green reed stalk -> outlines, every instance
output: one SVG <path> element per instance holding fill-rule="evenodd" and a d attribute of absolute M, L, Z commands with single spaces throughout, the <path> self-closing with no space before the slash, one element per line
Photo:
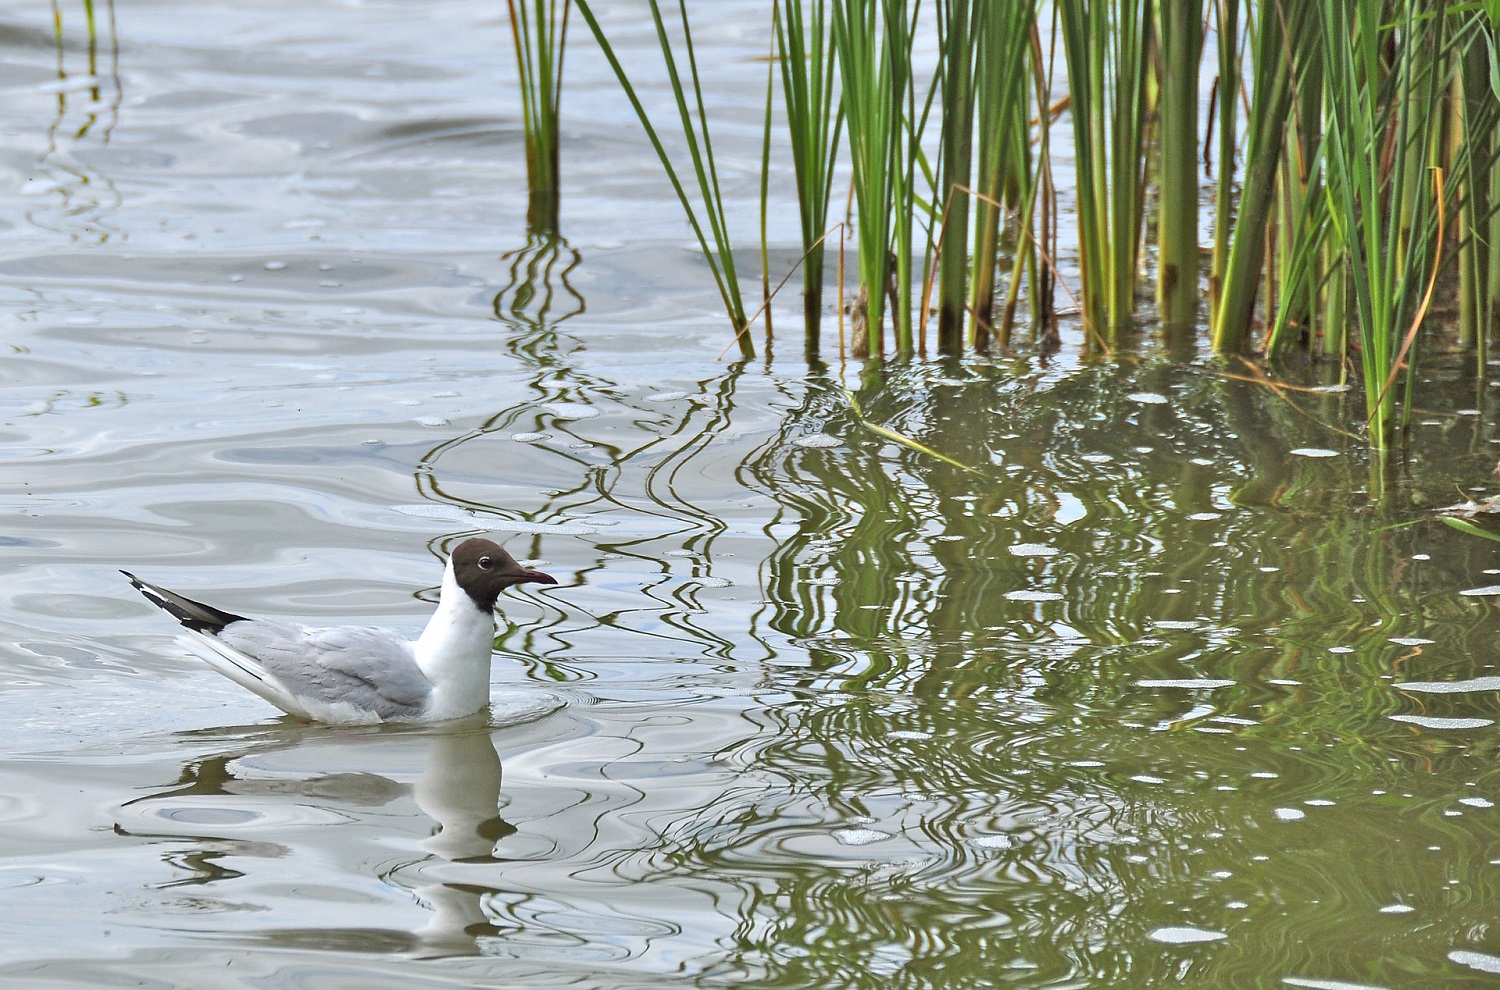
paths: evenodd
<path fill-rule="evenodd" d="M 1342 332 L 1326 319 L 1321 307 L 1325 285 L 1325 262 L 1330 256 L 1325 247 L 1329 232 L 1327 203 L 1321 181 L 1325 169 L 1323 143 L 1324 55 L 1320 46 L 1310 45 L 1302 53 L 1302 62 L 1284 140 L 1284 147 L 1277 182 L 1281 210 L 1276 230 L 1274 255 L 1267 265 L 1268 290 L 1263 304 L 1271 319 L 1265 342 L 1267 352 L 1283 351 L 1295 345 L 1311 347 L 1322 331 Z M 1340 256 L 1336 251 L 1332 257 L 1336 262 Z"/>
<path fill-rule="evenodd" d="M 528 182 L 527 228 L 531 232 L 556 234 L 559 230 L 560 184 L 559 163 L 559 111 L 564 51 L 571 0 L 508 0 L 522 103 Z"/>
<path fill-rule="evenodd" d="M 1203 45 L 1203 4 L 1195 0 L 1158 0 L 1161 62 L 1158 247 L 1158 302 L 1162 321 L 1179 324 L 1193 320 L 1198 301 L 1198 206 L 1197 149 L 1198 77 Z"/>
<path fill-rule="evenodd" d="M 993 333 L 991 318 L 994 302 L 1001 213 L 999 206 L 1007 189 L 1016 191 L 1010 202 L 1020 200 L 1022 187 L 1031 185 L 1027 167 L 1029 116 L 1030 39 L 1035 15 L 1035 0 L 1013 0 L 1004 3 L 979 5 L 973 28 L 975 144 L 977 148 L 977 174 L 970 300 L 970 342 L 978 349 L 988 348 Z M 1029 238 L 1023 238 L 1014 263 L 1023 270 L 1031 247 Z"/>
<path fill-rule="evenodd" d="M 1488 222 L 1486 227 L 1484 215 L 1477 215 L 1475 223 L 1475 237 L 1487 236 L 1487 263 L 1478 269 L 1475 275 L 1485 283 L 1484 293 L 1488 300 L 1488 320 L 1479 324 L 1487 330 L 1500 328 L 1500 128 L 1491 117 L 1487 143 L 1476 143 L 1472 153 L 1478 155 L 1483 148 L 1488 174 Z M 1481 346 L 1476 348 L 1480 361 L 1484 362 L 1487 351 Z M 1476 178 L 1474 196 L 1478 196 L 1482 180 Z M 1483 331 L 1475 344 L 1484 345 L 1486 341 Z M 1495 103 L 1486 103 L 1491 110 L 1496 110 Z M 1500 25 L 1493 29 L 1500 33 Z"/>
<path fill-rule="evenodd" d="M 1322 49 L 1313 49 L 1308 52 L 1298 92 L 1294 100 L 1294 117 L 1288 139 L 1291 156 L 1284 171 L 1294 206 L 1302 210 L 1305 216 L 1322 217 L 1326 203 L 1322 188 L 1321 149 L 1322 145 L 1324 72 Z M 1329 329 L 1326 321 L 1319 322 L 1323 310 L 1320 304 L 1324 273 L 1321 265 L 1324 230 L 1304 221 L 1291 224 L 1289 244 L 1306 254 L 1306 287 L 1286 294 L 1288 314 L 1304 324 L 1306 341 L 1309 345 Z"/>
<path fill-rule="evenodd" d="M 1098 338 L 1108 343 L 1133 316 L 1144 199 L 1143 133 L 1147 116 L 1147 50 L 1150 33 L 1150 3 L 1139 0 L 1108 3 L 1101 0 L 1057 0 L 1070 83 L 1074 134 L 1084 318 Z"/>
<path fill-rule="evenodd" d="M 1349 293 L 1352 274 L 1347 253 L 1339 239 L 1332 234 L 1333 219 L 1326 181 L 1325 147 L 1329 144 L 1326 133 L 1320 132 L 1320 141 L 1314 154 L 1318 191 L 1308 199 L 1308 217 L 1299 224 L 1307 232 L 1304 241 L 1310 248 L 1316 244 L 1316 255 L 1305 265 L 1294 259 L 1294 273 L 1315 267 L 1319 293 L 1318 299 L 1322 336 L 1321 356 L 1338 363 L 1341 375 L 1347 378 L 1351 366 L 1347 359 L 1351 352 Z M 1319 124 L 1325 127 L 1323 109 L 1329 86 L 1326 76 L 1327 51 L 1319 44 L 1315 99 L 1319 101 Z M 1313 89 L 1310 81 L 1304 88 Z M 1278 318 L 1278 325 L 1286 322 Z"/>
<path fill-rule="evenodd" d="M 893 186 L 890 170 L 896 126 L 896 103 L 886 59 L 879 47 L 877 9 L 873 4 L 856 0 L 833 0 L 831 33 L 843 87 L 842 101 L 846 120 L 857 216 L 856 236 L 860 291 L 856 309 L 863 305 L 863 325 L 856 318 L 855 333 L 864 332 L 864 348 L 869 355 L 883 352 L 884 289 L 890 277 L 889 247 Z"/>
<path fill-rule="evenodd" d="M 905 0 L 889 5 L 893 15 L 888 31 L 896 43 L 894 73 L 900 81 L 901 129 L 892 169 L 895 180 L 892 237 L 895 277 L 889 290 L 895 315 L 894 324 L 898 355 L 910 358 L 917 343 L 925 355 L 926 297 L 924 292 L 921 317 L 922 338 L 916 341 L 914 318 L 918 280 L 915 273 L 915 245 L 918 225 L 925 229 L 921 270 L 929 279 L 935 270 L 934 253 L 940 244 L 942 217 L 937 197 L 938 181 L 921 144 L 939 91 L 936 79 L 929 85 L 919 111 L 913 73 L 913 48 L 921 0 L 914 4 L 908 17 Z M 917 183 L 918 170 L 925 181 L 926 197 L 919 195 Z"/>
<path fill-rule="evenodd" d="M 1070 112 L 1073 122 L 1078 232 L 1084 323 L 1096 334 L 1104 332 L 1109 323 L 1105 292 L 1106 274 L 1105 246 L 1108 234 L 1104 205 L 1107 170 L 1102 132 L 1103 44 L 1107 26 L 1104 5 L 1096 2 L 1091 9 L 1085 2 L 1057 3 L 1071 83 Z M 1091 37 L 1099 39 L 1097 46 L 1088 44 Z"/>
<path fill-rule="evenodd" d="M 815 354 L 821 317 L 825 251 L 824 242 L 836 155 L 843 118 L 842 109 L 836 109 L 833 95 L 836 60 L 830 44 L 827 0 L 777 0 L 773 8 L 776 48 L 797 190 L 803 252 L 803 302 L 809 352 Z"/>
<path fill-rule="evenodd" d="M 762 150 L 760 166 L 759 201 L 759 229 L 762 293 L 762 304 L 759 312 L 764 314 L 767 355 L 769 360 L 774 332 L 772 306 L 774 295 L 771 287 L 769 229 L 769 201 L 772 124 L 774 97 L 775 54 L 774 49 L 768 57 L 768 68 L 762 126 Z"/>
<path fill-rule="evenodd" d="M 1151 6 L 1148 0 L 1129 0 L 1123 3 L 1107 4 L 1115 18 L 1104 63 L 1111 72 L 1106 88 L 1110 95 L 1109 148 L 1109 212 L 1110 326 L 1123 327 L 1132 320 L 1137 286 L 1145 194 L 1144 130 L 1151 115 L 1147 100 L 1148 54 L 1151 32 Z"/>
<path fill-rule="evenodd" d="M 1500 151 L 1495 87 L 1491 80 L 1492 33 L 1497 26 L 1484 12 L 1465 16 L 1455 39 L 1459 67 L 1454 83 L 1455 114 L 1453 172 L 1460 204 L 1459 275 L 1459 329 L 1461 341 L 1476 350 L 1482 375 L 1490 333 L 1500 315 L 1500 282 L 1495 275 L 1500 269 L 1500 214 L 1496 188 L 1500 173 L 1495 157 Z M 1494 3 L 1494 20 L 1500 22 L 1500 3 Z"/>
<path fill-rule="evenodd" d="M 1486 147 L 1479 144 L 1488 154 L 1487 208 L 1489 212 L 1487 224 L 1483 215 L 1476 213 L 1474 224 L 1474 237 L 1485 239 L 1488 246 L 1482 262 L 1476 266 L 1475 276 L 1481 285 L 1482 301 L 1475 309 L 1477 334 L 1474 342 L 1481 369 L 1488 353 L 1488 343 L 1496 329 L 1500 329 L 1500 164 L 1500 135 L 1492 124 Z M 1482 179 L 1475 179 L 1473 195 L 1477 198 L 1484 184 Z"/>
<path fill-rule="evenodd" d="M 1240 40 L 1239 0 L 1213 0 L 1215 15 L 1217 50 L 1217 81 L 1214 118 L 1217 123 L 1217 179 L 1215 189 L 1214 226 L 1215 234 L 1211 250 L 1209 296 L 1211 312 L 1217 312 L 1227 265 L 1236 202 L 1235 163 L 1240 83 Z"/>
<path fill-rule="evenodd" d="M 1024 277 L 1030 286 L 1029 300 L 1033 324 L 1040 331 L 1049 325 L 1052 309 L 1052 275 L 1050 266 L 1039 261 L 1038 239 L 1046 236 L 1046 219 L 1050 214 L 1050 167 L 1047 127 L 1040 128 L 1041 138 L 1035 160 L 1031 153 L 1028 105 L 1024 95 L 1013 106 L 1013 137 L 1007 149 L 1011 179 L 1005 192 L 1016 201 L 1020 211 L 1017 226 L 1019 237 L 1000 315 L 993 328 L 994 341 L 1003 347 L 1009 347 L 1014 329 L 1021 285 Z M 990 324 L 981 318 L 992 311 L 994 300 L 983 295 L 989 289 L 976 277 L 972 342 L 976 349 L 986 349 L 989 343 Z M 1044 115 L 1048 112 L 1043 104 L 1039 112 Z M 990 264 L 988 274 L 993 275 L 994 264 Z M 992 251 L 982 257 L 995 257 Z"/>
<path fill-rule="evenodd" d="M 1251 31 L 1253 75 L 1245 170 L 1234 226 L 1221 225 L 1215 235 L 1222 242 L 1216 249 L 1216 258 L 1224 258 L 1219 274 L 1219 296 L 1210 322 L 1214 348 L 1223 352 L 1242 348 L 1253 319 L 1256 296 L 1265 256 L 1265 236 L 1274 202 L 1277 172 L 1283 151 L 1301 56 L 1312 43 L 1308 34 L 1316 34 L 1318 12 L 1324 8 L 1314 0 L 1271 0 L 1259 6 Z"/>
<path fill-rule="evenodd" d="M 977 5 L 972 12 L 969 0 L 940 0 L 936 7 L 939 54 L 939 87 L 942 110 L 940 177 L 933 206 L 940 219 L 943 239 L 938 254 L 938 351 L 944 354 L 958 354 L 962 351 L 966 296 L 968 287 L 968 234 L 970 209 L 969 194 L 973 163 L 976 43 L 989 17 L 990 4 Z"/>
<path fill-rule="evenodd" d="M 1441 120 L 1432 110 L 1447 82 L 1439 70 L 1444 18 L 1423 16 L 1414 2 L 1404 3 L 1393 21 L 1386 5 L 1378 0 L 1333 0 L 1322 7 L 1327 83 L 1327 179 L 1332 229 L 1347 258 L 1372 445 L 1381 450 L 1390 447 L 1397 422 L 1397 388 L 1391 387 L 1409 350 L 1409 325 L 1420 318 L 1419 305 L 1430 283 L 1438 230 L 1434 177 L 1429 171 L 1437 144 L 1432 130 Z"/>
<path fill-rule="evenodd" d="M 1461 230 L 1459 248 L 1459 326 L 1460 342 L 1472 347 L 1482 336 L 1482 280 L 1476 277 L 1484 265 L 1482 258 L 1484 244 L 1474 235 L 1478 228 L 1475 215 L 1484 209 L 1483 200 L 1473 199 L 1473 162 L 1469 161 L 1465 173 L 1454 173 L 1463 190 L 1460 216 Z M 1473 142 L 1468 130 L 1468 122 L 1479 110 L 1485 95 L 1484 78 L 1488 73 L 1483 49 L 1470 44 L 1459 56 L 1460 69 L 1455 78 L 1451 97 L 1453 104 L 1453 140 L 1467 145 Z"/>
<path fill-rule="evenodd" d="M 935 198 L 937 184 L 921 145 L 937 91 L 936 85 L 931 86 L 919 112 L 913 73 L 913 49 L 921 0 L 908 7 L 906 0 L 882 0 L 898 124 L 890 169 L 893 180 L 893 207 L 890 254 L 894 262 L 894 275 L 887 287 L 893 313 L 893 326 L 898 356 L 906 359 L 915 353 L 914 317 L 918 280 L 914 271 L 915 242 L 918 219 L 922 220 L 928 232 L 923 270 L 930 270 L 936 229 L 941 222 L 940 206 L 934 202 L 924 206 L 917 189 L 917 173 L 920 167 L 930 192 Z"/>
<path fill-rule="evenodd" d="M 910 105 L 911 32 L 904 0 L 832 0 L 831 38 L 842 81 L 842 97 L 853 177 L 864 336 L 862 350 L 872 355 L 883 353 L 883 318 L 888 290 L 897 300 L 895 319 L 898 352 L 905 356 L 912 353 L 910 298 L 910 209 L 914 160 L 903 155 L 902 138 L 909 116 L 904 109 Z"/>
<path fill-rule="evenodd" d="M 1298 163 L 1290 154 L 1279 178 L 1284 207 L 1278 229 L 1274 278 L 1278 296 L 1264 344 L 1267 353 L 1279 353 L 1299 343 L 1310 348 L 1318 338 L 1318 326 L 1324 328 L 1323 353 L 1341 358 L 1344 352 L 1342 319 L 1336 319 L 1340 297 L 1331 295 L 1335 288 L 1342 289 L 1342 254 L 1337 244 L 1331 242 L 1328 203 L 1321 184 L 1322 142 Z M 1296 140 L 1289 141 L 1295 152 Z"/>
<path fill-rule="evenodd" d="M 1033 266 L 1032 291 L 1029 296 L 1032 319 L 1044 341 L 1055 342 L 1057 337 L 1055 298 L 1057 274 L 1053 264 L 1058 255 L 1058 210 L 1051 151 L 1051 83 L 1054 77 L 1055 50 L 1044 59 L 1040 29 L 1034 19 L 1030 42 L 1034 95 L 1039 124 L 1035 166 L 1026 170 L 1032 181 L 1032 193 L 1021 226 L 1022 234 L 1033 234 L 1028 240 Z M 1014 311 L 1016 281 L 1013 277 L 1009 293 L 1005 333 L 1009 333 L 1010 314 Z M 1035 259 L 1045 253 L 1045 264 L 1039 264 Z"/>
<path fill-rule="evenodd" d="M 622 64 L 595 17 L 587 0 L 577 0 L 579 10 L 600 46 L 635 111 L 677 195 L 713 275 L 743 357 L 750 358 L 755 354 L 738 277 L 712 150 L 712 144 L 688 18 L 684 0 L 677 2 L 692 98 L 691 106 L 658 0 L 648 1 L 696 182 L 702 211 L 714 240 L 711 246 L 699 217 L 699 211 L 687 193 L 676 166 L 662 142 Z"/>
<path fill-rule="evenodd" d="M 1323 329 L 1321 354 L 1326 358 L 1339 361 L 1341 369 L 1345 367 L 1343 360 L 1349 349 L 1349 335 L 1347 302 L 1348 272 L 1342 251 L 1333 243 L 1331 238 L 1325 237 L 1320 259 L 1320 273 L 1322 277 L 1321 316 Z"/>

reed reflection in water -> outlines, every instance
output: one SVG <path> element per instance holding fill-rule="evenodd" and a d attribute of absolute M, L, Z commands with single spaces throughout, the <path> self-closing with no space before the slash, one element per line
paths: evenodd
<path fill-rule="evenodd" d="M 632 918 L 616 943 L 623 959 L 656 959 L 674 941 L 690 946 L 694 973 L 778 986 L 958 985 L 997 973 L 1020 985 L 1314 974 L 1345 976 L 1393 935 L 1389 927 L 1352 935 L 1331 902 L 1401 903 L 1444 884 L 1453 864 L 1404 854 L 1359 866 L 1353 850 L 1473 844 L 1468 822 L 1426 811 L 1463 796 L 1478 742 L 1403 730 L 1389 671 L 1416 660 L 1400 639 L 1458 643 L 1487 634 L 1491 619 L 1411 580 L 1415 548 L 1450 539 L 1438 527 L 1390 531 L 1362 516 L 1325 512 L 1330 492 L 1360 490 L 1357 458 L 1310 459 L 1291 452 L 1319 441 L 1315 424 L 1267 406 L 1246 389 L 1166 364 L 997 380 L 976 366 L 919 366 L 864 385 L 864 415 L 971 467 L 965 471 L 865 429 L 836 382 L 814 379 L 805 386 L 742 365 L 713 380 L 645 387 L 574 368 L 587 342 L 539 327 L 510 337 L 512 352 L 533 364 L 532 394 L 431 456 L 421 483 L 483 525 L 527 534 L 532 555 L 549 559 L 574 540 L 593 545 L 594 561 L 579 572 L 591 598 L 620 604 L 588 615 L 568 602 L 514 643 L 548 676 L 582 680 L 594 702 L 620 707 L 595 727 L 609 755 L 530 757 L 616 797 L 569 873 L 612 910 Z M 519 520 L 467 493 L 501 486 L 517 455 L 530 478 L 556 478 L 546 505 Z M 1481 918 L 1483 890 L 1443 904 L 1438 933 L 1400 932 L 1434 959 Z M 639 906 L 671 894 L 714 905 L 647 933 Z M 1440 568 L 1464 569 L 1470 548 L 1456 541 Z M 545 910 L 567 916 L 568 898 L 553 895 Z"/>

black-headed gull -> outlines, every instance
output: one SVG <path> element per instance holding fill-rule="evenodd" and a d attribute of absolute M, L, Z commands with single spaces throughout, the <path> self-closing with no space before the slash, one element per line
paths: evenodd
<path fill-rule="evenodd" d="M 480 537 L 460 542 L 446 564 L 438 607 L 419 638 L 412 642 L 391 631 L 366 627 L 313 628 L 275 619 L 249 618 L 188 599 L 122 571 L 146 598 L 176 618 L 191 633 L 187 645 L 216 670 L 293 716 L 336 724 L 366 724 L 384 721 L 433 722 L 463 717 L 487 706 L 497 598 L 506 587 L 527 582 L 555 584 L 553 576 L 523 567 L 498 544 Z"/>

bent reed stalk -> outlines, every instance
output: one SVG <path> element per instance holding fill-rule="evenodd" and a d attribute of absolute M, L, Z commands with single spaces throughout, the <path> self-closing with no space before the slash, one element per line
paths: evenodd
<path fill-rule="evenodd" d="M 658 0 L 647 0 L 678 113 L 679 122 L 700 196 L 698 205 L 689 197 L 673 159 L 662 142 L 632 82 L 586 0 L 577 0 L 579 9 L 633 107 L 671 183 L 713 275 L 734 332 L 735 341 L 743 358 L 754 358 L 755 350 L 740 286 L 718 178 L 685 0 L 677 3 L 692 95 L 692 106 Z M 714 244 L 710 244 L 699 216 L 700 207 L 712 234 Z"/>

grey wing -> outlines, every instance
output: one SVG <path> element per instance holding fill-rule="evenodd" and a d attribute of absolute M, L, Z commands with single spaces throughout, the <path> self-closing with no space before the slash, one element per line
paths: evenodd
<path fill-rule="evenodd" d="M 249 656 L 297 696 L 329 704 L 345 703 L 385 718 L 416 714 L 433 687 L 421 670 L 407 643 L 392 633 L 369 628 L 353 627 L 317 629 L 271 620 L 251 620 L 228 624 L 217 638 Z"/>

